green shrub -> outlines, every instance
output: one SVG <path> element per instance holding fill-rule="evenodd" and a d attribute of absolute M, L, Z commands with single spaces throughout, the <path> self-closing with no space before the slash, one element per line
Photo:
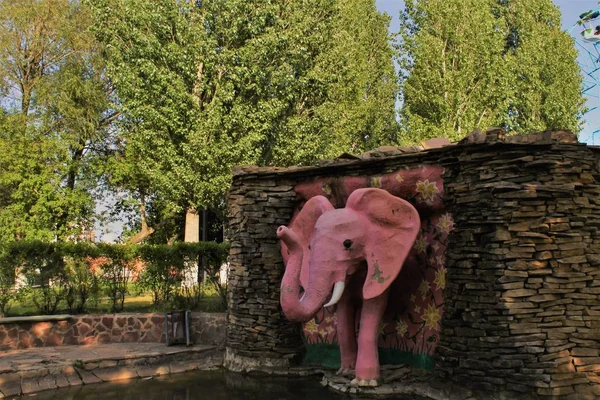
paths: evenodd
<path fill-rule="evenodd" d="M 55 243 L 47 243 L 36 241 L 31 242 L 15 242 L 9 247 L 5 256 L 5 260 L 12 260 L 13 265 L 20 268 L 24 275 L 32 290 L 31 295 L 32 300 L 39 312 L 46 315 L 55 313 L 61 300 L 63 299 L 67 290 L 68 280 L 62 249 Z"/>
<path fill-rule="evenodd" d="M 100 267 L 101 271 L 100 280 L 102 285 L 105 289 L 105 293 L 111 301 L 111 312 L 118 312 L 123 310 L 125 298 L 128 293 L 128 284 L 132 281 L 133 276 L 136 272 L 135 255 L 135 246 L 99 243 L 97 246 L 99 251 L 99 255 L 102 260 Z"/>
<path fill-rule="evenodd" d="M 23 290 L 15 287 L 16 279 L 16 268 L 9 263 L 4 262 L 0 262 L 0 317 L 4 317 L 9 310 L 12 302 L 22 299 Z"/>
<path fill-rule="evenodd" d="M 208 275 L 207 278 L 208 283 L 207 287 L 205 287 L 204 291 L 205 295 L 213 295 L 213 294 L 217 296 L 219 300 L 219 307 L 224 310 L 228 309 L 227 308 L 227 298 L 228 288 L 227 284 L 222 285 L 219 280 L 220 276 L 212 276 Z"/>
<path fill-rule="evenodd" d="M 204 243 L 185 243 L 190 247 L 188 251 L 195 252 L 200 266 L 200 270 L 205 272 L 205 281 L 199 279 L 202 286 L 201 291 L 205 296 L 211 292 L 218 295 L 220 302 L 220 306 L 224 311 L 227 307 L 227 284 L 223 285 L 220 282 L 220 271 L 221 267 L 227 260 L 229 249 L 229 244 L 219 244 L 212 242 L 206 242 Z M 201 304 L 202 297 L 196 300 Z"/>
<path fill-rule="evenodd" d="M 65 299 L 69 313 L 74 314 L 84 313 L 89 300 L 97 300 L 100 292 L 99 278 L 91 269 L 89 263 L 84 260 L 72 257 L 66 258 L 66 264 L 68 276 L 68 281 Z"/>
<path fill-rule="evenodd" d="M 65 300 L 69 313 L 74 314 L 84 313 L 90 300 L 96 303 L 99 299 L 100 289 L 98 274 L 93 270 L 92 261 L 98 257 L 98 251 L 96 247 L 87 243 L 61 243 L 61 247 L 64 257 L 68 281 L 66 285 Z"/>
<path fill-rule="evenodd" d="M 178 310 L 191 310 L 193 311 L 201 309 L 202 301 L 206 295 L 202 284 L 194 284 L 190 285 L 186 284 L 182 284 L 176 289 L 173 300 L 172 304 L 172 308 Z"/>
<path fill-rule="evenodd" d="M 217 280 L 220 266 L 227 260 L 229 245 L 211 242 L 203 243 L 178 243 L 171 245 L 124 245 L 100 243 L 49 243 L 32 241 L 10 243 L 0 246 L 0 313 L 5 313 L 10 305 L 23 292 L 14 288 L 15 278 L 18 272 L 24 275 L 28 284 L 27 295 L 40 313 L 53 314 L 59 309 L 59 305 L 64 302 L 70 313 L 83 313 L 91 300 L 97 304 L 101 293 L 109 298 L 111 312 L 122 311 L 132 281 L 137 277 L 137 289 L 151 291 L 155 306 L 185 309 L 198 309 L 204 297 L 204 291 L 210 288 L 220 295 L 223 303 L 226 299 L 226 287 L 222 287 Z M 184 284 L 184 278 L 197 262 L 206 270 L 207 281 L 199 285 Z"/>
<path fill-rule="evenodd" d="M 138 279 L 138 284 L 142 289 L 150 291 L 153 297 L 153 304 L 157 306 L 166 304 L 171 301 L 178 286 L 180 286 L 184 277 L 184 271 L 190 265 L 189 260 L 184 253 L 179 250 L 178 246 L 154 245 L 139 246 L 138 254 L 144 264 L 144 269 Z"/>
<path fill-rule="evenodd" d="M 227 299 L 228 287 L 227 283 L 221 285 L 220 278 L 220 273 L 221 267 L 226 261 L 228 256 L 229 246 L 225 245 L 220 248 L 213 251 L 215 252 L 205 253 L 207 255 L 203 261 L 205 265 L 206 277 L 208 285 L 219 296 L 223 310 L 227 308 Z"/>
<path fill-rule="evenodd" d="M 153 303 L 157 306 L 170 306 L 180 309 L 197 309 L 203 296 L 203 288 L 199 285 L 192 285 L 185 281 L 186 274 L 188 277 L 196 264 L 205 265 L 205 269 L 208 280 L 211 285 L 218 281 L 219 270 L 227 255 L 228 246 L 209 242 L 207 243 L 176 243 L 172 245 L 151 245 L 139 246 L 137 254 L 146 266 L 140 277 L 138 284 L 142 289 L 150 291 L 153 296 Z"/>

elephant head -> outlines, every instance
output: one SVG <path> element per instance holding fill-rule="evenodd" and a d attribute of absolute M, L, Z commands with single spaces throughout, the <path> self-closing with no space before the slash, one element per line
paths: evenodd
<path fill-rule="evenodd" d="M 365 301 L 386 293 L 389 286 L 396 278 L 417 236 L 420 226 L 419 214 L 411 204 L 381 189 L 367 188 L 354 191 L 349 197 L 345 208 L 335 209 L 324 196 L 315 196 L 308 201 L 289 227 L 282 226 L 278 228 L 277 235 L 282 241 L 282 252 L 287 265 L 281 287 L 281 303 L 284 313 L 290 320 L 305 321 L 313 317 L 321 307 L 334 305 L 341 297 L 351 276 L 362 270 L 366 277 L 362 286 L 362 297 Z M 325 304 L 332 292 L 330 301 Z M 301 287 L 305 290 L 301 295 Z"/>

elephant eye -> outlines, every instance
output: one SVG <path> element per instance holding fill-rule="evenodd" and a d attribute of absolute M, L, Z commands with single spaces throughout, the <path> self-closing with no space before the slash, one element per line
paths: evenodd
<path fill-rule="evenodd" d="M 352 241 L 349 239 L 345 239 L 347 240 L 344 240 L 343 244 L 346 249 L 349 249 L 351 246 L 352 245 Z"/>

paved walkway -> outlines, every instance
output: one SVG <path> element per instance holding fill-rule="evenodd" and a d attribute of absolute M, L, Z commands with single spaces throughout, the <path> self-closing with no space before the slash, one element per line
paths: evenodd
<path fill-rule="evenodd" d="M 83 346 L 65 346 L 11 350 L 0 353 L 0 398 L 28 394 L 49 389 L 125 379 L 140 378 L 197 370 L 212 369 L 222 364 L 222 352 L 217 350 L 215 346 L 199 345 L 189 346 L 168 346 L 160 343 L 147 343 L 141 344 L 125 343 Z"/>

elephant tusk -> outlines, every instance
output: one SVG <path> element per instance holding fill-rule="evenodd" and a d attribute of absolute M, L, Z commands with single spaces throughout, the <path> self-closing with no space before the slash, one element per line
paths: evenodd
<path fill-rule="evenodd" d="M 327 304 L 324 305 L 324 307 L 329 307 L 335 305 L 340 299 L 343 293 L 345 287 L 345 283 L 343 281 L 339 281 L 335 283 L 332 296 L 330 300 Z"/>

